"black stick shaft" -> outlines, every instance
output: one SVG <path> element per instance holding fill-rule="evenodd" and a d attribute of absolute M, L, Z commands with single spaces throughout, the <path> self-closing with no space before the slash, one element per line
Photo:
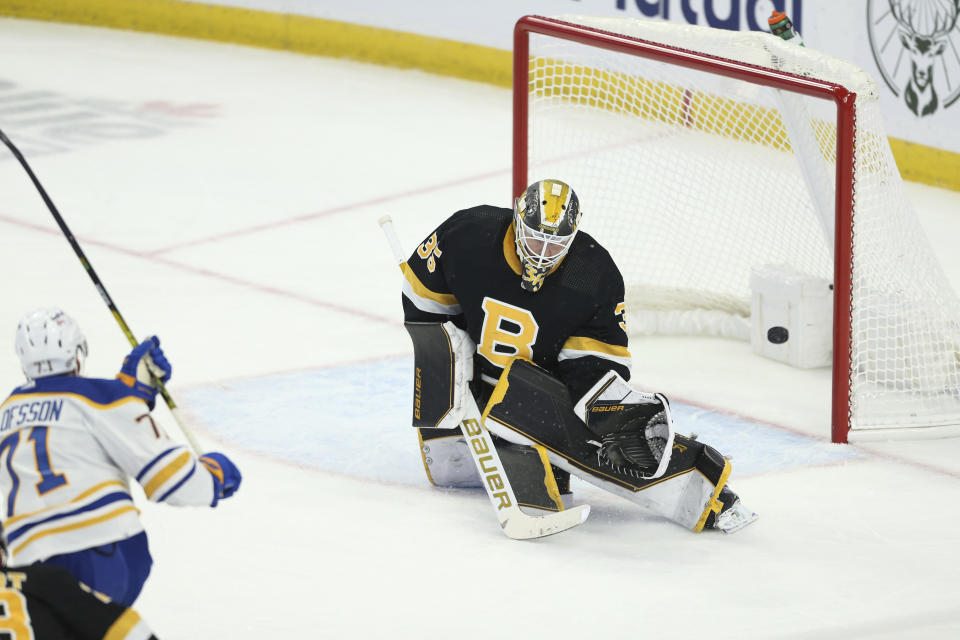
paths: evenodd
<path fill-rule="evenodd" d="M 92 266 L 89 262 L 84 252 L 46 191 L 20 151 L 0 129 L 0 139 L 16 158 L 28 175 L 44 202 L 92 281 L 94 285 L 131 345 L 135 347 L 138 343 L 136 338 Z M 176 409 L 177 405 L 161 381 L 155 378 L 158 390 L 171 410 Z"/>

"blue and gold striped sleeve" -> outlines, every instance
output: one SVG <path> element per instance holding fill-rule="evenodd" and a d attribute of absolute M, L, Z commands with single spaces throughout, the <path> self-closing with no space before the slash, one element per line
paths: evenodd
<path fill-rule="evenodd" d="M 171 504 L 197 504 L 212 503 L 212 482 L 207 471 L 198 468 L 198 459 L 184 445 L 175 445 L 169 447 L 150 460 L 136 475 L 136 479 L 141 485 L 147 498 L 155 502 L 167 502 Z"/>

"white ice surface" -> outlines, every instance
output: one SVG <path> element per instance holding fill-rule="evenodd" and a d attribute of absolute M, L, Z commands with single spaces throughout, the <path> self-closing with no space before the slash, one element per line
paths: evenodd
<path fill-rule="evenodd" d="M 504 90 L 430 75 L 247 48 L 113 31 L 3 19 L 0 27 L 0 127 L 22 148 L 137 336 L 158 333 L 176 369 L 171 387 L 205 446 L 231 454 L 244 472 L 243 490 L 217 510 L 177 509 L 140 500 L 156 564 L 137 607 L 163 639 L 584 637 L 855 638 L 950 637 L 960 632 L 960 516 L 954 506 L 960 492 L 960 442 L 947 440 L 850 447 L 829 444 L 828 371 L 798 372 L 752 356 L 748 345 L 713 339 L 648 338 L 633 343 L 636 384 L 669 393 L 678 403 L 678 426 L 733 454 L 734 487 L 762 519 L 737 535 L 692 534 L 586 485 L 575 484 L 577 496 L 594 507 L 585 525 L 557 536 L 521 544 L 501 535 L 482 492 L 433 490 L 424 478 L 408 416 L 410 346 L 400 323 L 398 274 L 375 220 L 390 213 L 408 249 L 451 211 L 476 204 L 510 202 L 510 95 Z M 0 148 L 0 325 L 11 343 L 17 317 L 34 306 L 60 304 L 82 323 L 91 345 L 88 373 L 112 376 L 129 347 L 17 162 Z M 960 195 L 911 184 L 910 192 L 950 278 L 960 284 Z M 11 388 L 22 380 L 12 347 L 0 348 L 0 386 Z"/>

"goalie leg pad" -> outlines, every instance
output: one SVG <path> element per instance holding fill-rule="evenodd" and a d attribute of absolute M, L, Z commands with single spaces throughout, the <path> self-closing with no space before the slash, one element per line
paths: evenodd
<path fill-rule="evenodd" d="M 498 438 L 494 438 L 495 445 L 516 496 L 519 506 L 532 515 L 542 515 L 537 511 L 565 511 L 564 497 L 569 497 L 569 474 L 552 466 L 545 449 L 539 446 L 531 447 L 510 443 Z"/>
<path fill-rule="evenodd" d="M 427 477 L 433 486 L 452 488 L 482 488 L 481 479 L 459 428 L 451 429 L 432 429 L 417 429 L 422 460 Z"/>
<path fill-rule="evenodd" d="M 563 511 L 571 495 L 569 488 L 569 474 L 551 466 L 545 450 L 541 448 L 516 445 L 494 437 L 493 442 L 513 489 L 519 506 L 533 515 L 539 515 L 538 511 Z M 483 488 L 482 482 L 462 433 L 459 429 L 432 429 L 418 429 L 422 460 L 428 480 L 435 486 L 447 488 Z"/>
<path fill-rule="evenodd" d="M 723 508 L 718 496 L 730 473 L 730 464 L 716 449 L 676 433 L 669 463 L 663 475 L 652 480 L 622 473 L 600 463 L 597 446 L 590 443 L 596 437 L 575 414 L 565 385 L 544 370 L 526 360 L 514 359 L 504 371 L 487 405 L 484 415 L 484 425 L 494 434 L 511 442 L 544 447 L 551 463 L 594 485 L 621 496 L 694 531 L 703 529 L 711 513 L 717 513 Z"/>

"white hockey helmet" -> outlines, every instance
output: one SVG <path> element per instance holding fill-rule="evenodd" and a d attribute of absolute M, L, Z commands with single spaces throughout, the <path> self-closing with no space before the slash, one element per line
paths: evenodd
<path fill-rule="evenodd" d="M 546 275 L 565 257 L 577 232 L 581 214 L 578 197 L 570 186 L 558 180 L 541 180 L 530 185 L 514 203 L 514 220 L 516 236 L 516 249 L 521 262 L 523 288 L 532 292 L 539 290 Z"/>
<path fill-rule="evenodd" d="M 16 331 L 15 347 L 24 372 L 28 379 L 33 379 L 68 373 L 80 374 L 88 351 L 87 343 L 84 335 L 75 321 L 59 308 L 46 308 L 30 312 L 21 318 Z"/>

